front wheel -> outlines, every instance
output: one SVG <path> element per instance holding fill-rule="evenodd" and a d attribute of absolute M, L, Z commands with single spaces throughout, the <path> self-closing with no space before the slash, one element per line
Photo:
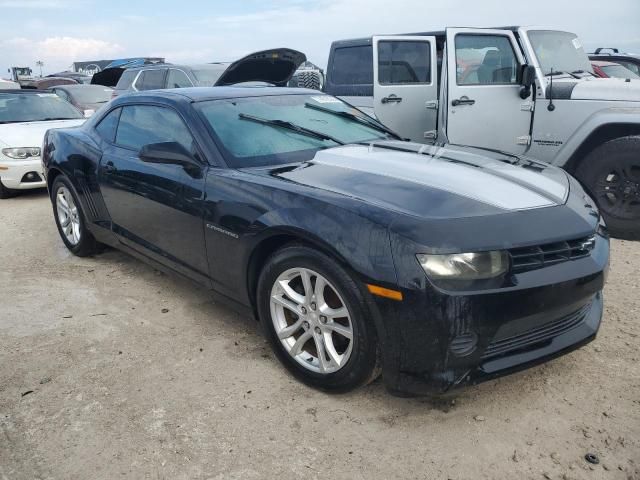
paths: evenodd
<path fill-rule="evenodd" d="M 91 233 L 86 227 L 86 220 L 79 201 L 69 180 L 65 177 L 61 175 L 54 180 L 51 190 L 52 194 L 52 202 L 56 224 L 60 235 L 67 248 L 76 256 L 83 257 L 97 253 L 99 250 L 99 245 Z"/>
<path fill-rule="evenodd" d="M 260 318 L 267 336 L 280 360 L 295 376 L 308 385 L 329 391 L 344 392 L 372 381 L 378 373 L 377 358 L 377 343 L 374 328 L 367 316 L 367 307 L 357 286 L 349 274 L 331 258 L 314 249 L 303 246 L 291 246 L 281 250 L 269 259 L 260 276 L 258 284 L 258 308 Z"/>
<path fill-rule="evenodd" d="M 18 191 L 13 189 L 8 188 L 3 185 L 1 179 L 0 181 L 0 199 L 6 199 L 14 197 L 18 195 Z"/>
<path fill-rule="evenodd" d="M 594 198 L 607 224 L 609 231 L 613 237 L 632 240 L 640 239 L 640 137 L 631 136 L 611 140 L 599 146 L 586 156 L 576 171 L 576 176 L 583 184 Z"/>

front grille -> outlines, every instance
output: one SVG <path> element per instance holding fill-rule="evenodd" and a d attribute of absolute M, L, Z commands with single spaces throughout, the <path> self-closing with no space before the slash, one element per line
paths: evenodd
<path fill-rule="evenodd" d="M 516 248 L 509 250 L 512 262 L 512 271 L 515 273 L 520 273 L 545 267 L 551 265 L 588 256 L 595 246 L 595 235 L 572 240 L 551 243 L 529 247 Z"/>
<path fill-rule="evenodd" d="M 508 353 L 512 353 L 521 349 L 527 347 L 549 340 L 570 330 L 581 324 L 584 320 L 592 305 L 591 301 L 577 311 L 559 319 L 550 322 L 522 333 L 498 340 L 490 343 L 482 356 L 483 359 L 499 356 Z"/>

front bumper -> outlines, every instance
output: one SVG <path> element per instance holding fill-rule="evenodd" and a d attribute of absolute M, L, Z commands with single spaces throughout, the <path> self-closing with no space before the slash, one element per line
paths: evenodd
<path fill-rule="evenodd" d="M 9 189 L 22 190 L 46 187 L 41 160 L 39 157 L 26 160 L 16 160 L 12 159 L 8 160 L 3 157 L 0 160 L 0 180 L 5 187 Z"/>
<path fill-rule="evenodd" d="M 609 240 L 599 235 L 591 256 L 520 274 L 516 287 L 487 291 L 456 293 L 441 291 L 431 285 L 415 261 L 407 261 L 402 268 L 406 274 L 399 279 L 404 299 L 401 303 L 376 297 L 374 312 L 383 328 L 378 328 L 382 342 L 384 383 L 391 392 L 406 395 L 442 395 L 458 387 L 474 384 L 533 366 L 574 350 L 594 339 L 599 328 L 603 310 L 602 291 L 608 266 Z"/>

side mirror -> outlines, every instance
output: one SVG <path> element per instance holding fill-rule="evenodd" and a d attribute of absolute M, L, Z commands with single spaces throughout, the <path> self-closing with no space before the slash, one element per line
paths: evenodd
<path fill-rule="evenodd" d="M 143 146 L 139 153 L 139 158 L 144 162 L 151 163 L 180 165 L 191 175 L 195 174 L 200 171 L 200 166 L 191 153 L 181 144 L 177 142 L 163 142 Z"/>
<path fill-rule="evenodd" d="M 520 98 L 524 99 L 528 98 L 531 94 L 531 89 L 535 82 L 536 74 L 535 67 L 526 64 L 521 67 L 520 76 L 520 83 L 521 87 L 520 92 Z"/>

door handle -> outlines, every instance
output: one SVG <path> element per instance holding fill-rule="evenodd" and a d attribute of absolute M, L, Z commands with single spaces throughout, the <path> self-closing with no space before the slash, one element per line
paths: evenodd
<path fill-rule="evenodd" d="M 402 102 L 402 98 L 394 94 L 392 94 L 387 97 L 382 98 L 381 102 L 384 104 L 393 103 L 398 103 Z"/>
<path fill-rule="evenodd" d="M 103 168 L 106 175 L 107 174 L 111 174 L 116 172 L 117 170 L 117 169 L 112 162 L 108 162 L 110 163 L 105 164 Z"/>
<path fill-rule="evenodd" d="M 466 96 L 462 96 L 461 98 L 452 100 L 451 104 L 455 107 L 455 106 L 466 105 L 473 105 L 475 104 L 475 100 L 470 99 Z"/>

